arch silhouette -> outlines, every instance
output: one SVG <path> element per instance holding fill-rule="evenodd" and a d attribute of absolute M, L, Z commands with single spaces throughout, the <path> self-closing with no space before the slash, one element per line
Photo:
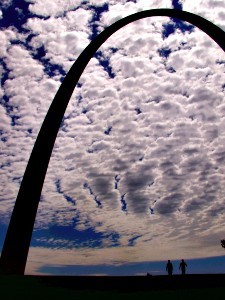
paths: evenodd
<path fill-rule="evenodd" d="M 34 223 L 42 189 L 48 165 L 57 134 L 70 98 L 77 83 L 86 66 L 99 47 L 115 32 L 126 25 L 140 19 L 156 16 L 164 16 L 176 18 L 188 22 L 202 30 L 208 35 L 225 51 L 225 32 L 214 24 L 199 16 L 188 12 L 172 9 L 154 9 L 139 12 L 128 16 L 116 22 L 108 27 L 95 38 L 83 51 L 72 66 L 58 90 L 47 113 L 35 143 L 26 168 L 17 197 L 8 228 L 0 260 L 0 268 L 2 273 L 20 274 L 24 274 Z"/>

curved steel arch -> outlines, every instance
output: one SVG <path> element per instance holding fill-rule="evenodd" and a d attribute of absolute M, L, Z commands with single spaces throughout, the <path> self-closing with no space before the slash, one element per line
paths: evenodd
<path fill-rule="evenodd" d="M 1 271 L 5 273 L 18 274 L 24 274 L 30 242 L 40 197 L 48 165 L 57 134 L 70 98 L 77 83 L 86 66 L 99 47 L 115 32 L 126 25 L 137 20 L 149 17 L 158 16 L 164 16 L 176 18 L 186 21 L 196 26 L 207 34 L 225 51 L 225 32 L 214 24 L 199 16 L 185 11 L 170 9 L 153 9 L 139 12 L 128 16 L 116 22 L 107 28 L 102 32 L 84 49 L 67 74 L 56 94 L 45 118 L 37 138 L 25 171 L 12 214 L 1 255 L 0 264 Z"/>

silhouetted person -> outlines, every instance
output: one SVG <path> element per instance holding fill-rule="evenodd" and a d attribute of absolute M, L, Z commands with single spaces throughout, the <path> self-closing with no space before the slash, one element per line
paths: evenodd
<path fill-rule="evenodd" d="M 173 271 L 173 265 L 171 261 L 169 259 L 166 266 L 166 270 L 168 273 L 168 275 L 172 275 Z"/>
<path fill-rule="evenodd" d="M 182 258 L 179 268 L 180 270 L 181 268 L 182 275 L 185 275 L 186 271 L 187 264 L 186 263 Z"/>

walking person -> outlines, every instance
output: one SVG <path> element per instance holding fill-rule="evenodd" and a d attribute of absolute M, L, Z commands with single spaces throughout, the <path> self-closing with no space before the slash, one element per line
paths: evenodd
<path fill-rule="evenodd" d="M 182 259 L 180 264 L 179 269 L 181 269 L 182 275 L 185 275 L 186 274 L 186 270 L 187 264 L 184 260 L 185 259 Z"/>
<path fill-rule="evenodd" d="M 171 261 L 169 259 L 166 266 L 166 270 L 168 273 L 168 275 L 172 275 L 173 273 L 173 265 Z"/>

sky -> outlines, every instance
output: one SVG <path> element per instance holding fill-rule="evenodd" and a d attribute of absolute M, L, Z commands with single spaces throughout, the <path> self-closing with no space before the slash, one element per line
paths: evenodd
<path fill-rule="evenodd" d="M 144 275 L 148 272 L 154 275 L 165 274 L 165 264 L 168 259 L 173 261 L 177 274 L 180 259 L 187 260 L 189 273 L 225 273 L 225 252 L 219 241 L 225 237 L 225 100 L 225 55 L 219 46 L 204 33 L 190 24 L 165 17 L 151 17 L 129 24 L 115 33 L 104 43 L 91 60 L 82 75 L 69 103 L 56 140 L 44 184 L 33 232 L 25 274 L 56 275 Z M 145 9 L 166 8 L 182 9 L 200 15 L 225 30 L 225 4 L 223 0 L 141 0 L 137 1 L 97 0 L 2 0 L 0 4 L 0 73 L 1 77 L 0 98 L 0 250 L 3 244 L 11 214 L 23 175 L 35 140 L 51 102 L 65 75 L 84 48 L 106 27 L 125 16 Z"/>

